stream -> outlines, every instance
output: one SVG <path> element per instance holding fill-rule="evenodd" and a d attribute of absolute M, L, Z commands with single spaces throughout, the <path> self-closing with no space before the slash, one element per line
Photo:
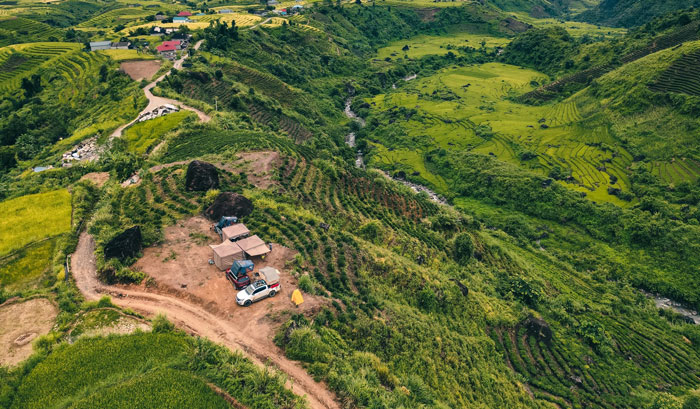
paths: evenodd
<path fill-rule="evenodd" d="M 425 192 L 433 202 L 444 205 L 448 205 L 447 201 L 441 196 L 427 187 L 403 179 L 392 177 L 389 173 L 382 171 L 383 174 L 388 178 L 396 181 L 410 188 L 417 193 Z M 365 120 L 359 117 L 351 108 L 353 97 L 351 96 L 347 98 L 344 111 L 347 118 L 357 121 L 363 128 L 365 125 Z M 356 147 L 356 136 L 354 132 L 351 132 L 346 135 L 345 141 L 348 146 L 352 147 Z M 359 168 L 365 168 L 365 165 L 362 152 L 358 149 L 355 165 Z"/>
<path fill-rule="evenodd" d="M 700 316 L 697 311 L 687 308 L 680 303 L 670 299 L 666 297 L 661 296 L 657 294 L 650 293 L 642 290 L 642 293 L 649 298 L 653 299 L 654 302 L 657 308 L 662 309 L 670 309 L 686 318 L 690 324 L 692 319 L 692 323 L 696 324 L 700 324 Z"/>
<path fill-rule="evenodd" d="M 347 117 L 359 123 L 361 127 L 365 127 L 365 121 L 352 111 L 351 106 L 352 101 L 354 97 L 348 97 L 346 101 L 344 112 Z M 357 168 L 365 168 L 365 165 L 362 152 L 358 148 L 356 155 L 356 159 L 355 164 Z M 351 132 L 346 136 L 345 141 L 348 146 L 354 148 L 356 145 L 356 137 L 355 132 Z"/>

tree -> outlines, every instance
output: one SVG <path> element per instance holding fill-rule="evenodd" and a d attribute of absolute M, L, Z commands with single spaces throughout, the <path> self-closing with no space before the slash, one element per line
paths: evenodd
<path fill-rule="evenodd" d="M 204 29 L 203 37 L 208 49 L 228 50 L 239 37 L 238 30 L 233 20 L 230 27 L 229 27 L 226 21 L 222 23 L 217 20 L 213 20 L 207 28 Z"/>
<path fill-rule="evenodd" d="M 474 252 L 474 246 L 470 233 L 461 233 L 456 237 L 454 242 L 453 253 L 455 261 L 462 265 L 466 265 L 472 257 Z"/>
<path fill-rule="evenodd" d="M 407 52 L 409 50 L 409 46 L 408 45 L 404 45 L 404 48 L 403 46 L 402 51 Z"/>
<path fill-rule="evenodd" d="M 101 82 L 105 82 L 107 78 L 108 74 L 108 68 L 106 64 L 103 64 L 100 69 L 99 74 L 100 80 Z"/>
<path fill-rule="evenodd" d="M 42 88 L 41 82 L 41 78 L 38 74 L 34 74 L 29 78 L 23 78 L 21 83 L 21 87 L 25 92 L 25 97 L 30 98 L 40 92 Z"/>

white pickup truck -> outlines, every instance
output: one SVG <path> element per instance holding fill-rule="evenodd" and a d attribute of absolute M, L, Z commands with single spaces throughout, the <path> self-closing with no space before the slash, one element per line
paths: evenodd
<path fill-rule="evenodd" d="M 271 267 L 267 267 L 260 269 L 259 273 L 263 278 L 255 282 L 239 292 L 236 297 L 237 304 L 243 306 L 249 306 L 253 303 L 268 297 L 274 297 L 281 289 L 279 275 L 279 271 Z"/>

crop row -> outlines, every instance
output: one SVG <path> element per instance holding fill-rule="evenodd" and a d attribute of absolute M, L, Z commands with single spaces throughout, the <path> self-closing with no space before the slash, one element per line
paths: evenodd
<path fill-rule="evenodd" d="M 669 183 L 679 183 L 686 180 L 691 181 L 697 180 L 700 176 L 700 162 L 690 158 L 684 158 L 669 162 L 653 162 L 649 165 L 652 174 Z"/>
<path fill-rule="evenodd" d="M 685 55 L 675 62 L 661 74 L 657 81 L 649 87 L 653 90 L 660 92 L 668 92 L 683 93 L 691 95 L 700 96 L 700 49 Z"/>
<path fill-rule="evenodd" d="M 268 110 L 261 106 L 256 104 L 254 104 L 249 106 L 251 117 L 256 121 L 262 124 L 274 127 L 278 127 L 285 132 L 297 143 L 303 142 L 309 139 L 313 136 L 311 132 L 296 121 L 286 115 Z"/>
<path fill-rule="evenodd" d="M 114 25 L 128 23 L 126 22 L 137 20 L 147 16 L 152 13 L 148 11 L 136 8 L 121 8 L 108 11 L 104 13 L 94 17 L 91 19 L 78 24 L 78 27 L 97 27 L 108 28 Z"/>
<path fill-rule="evenodd" d="M 581 120 L 582 119 L 575 102 L 573 101 L 558 103 L 547 113 L 547 121 L 550 126 L 564 125 Z"/>
<path fill-rule="evenodd" d="M 249 149 L 256 150 L 273 149 L 292 156 L 310 157 L 310 152 L 308 148 L 295 144 L 287 138 L 279 137 L 269 133 L 250 131 L 198 131 L 182 132 L 169 141 L 164 160 L 169 161 L 181 160 L 198 157 L 210 153 L 219 153 L 228 149 L 239 150 Z"/>
<path fill-rule="evenodd" d="M 290 88 L 287 84 L 273 76 L 239 64 L 227 64 L 221 69 L 225 74 L 235 80 L 252 87 L 269 97 L 273 98 L 289 106 L 293 106 L 301 96 Z"/>
<path fill-rule="evenodd" d="M 24 18 L 8 18 L 6 19 L 0 19 L 0 30 L 6 30 L 13 33 L 17 36 L 16 40 L 21 40 L 21 42 L 40 41 L 45 41 L 52 37 L 61 38 L 63 35 L 62 31 L 49 25 Z M 0 46 L 9 45 L 9 39 L 5 40 L 0 40 Z"/>
<path fill-rule="evenodd" d="M 413 194 L 395 190 L 393 186 L 375 183 L 363 176 L 339 171 L 334 175 L 330 175 L 316 167 L 300 161 L 281 171 L 280 182 L 288 193 L 298 198 L 301 202 L 314 207 L 317 211 L 345 228 L 352 229 L 369 220 L 380 220 L 391 229 L 404 232 L 410 236 L 418 238 L 434 246 L 440 246 L 441 243 L 433 242 L 432 236 L 425 231 L 425 227 L 415 221 L 431 215 L 436 211 L 436 205 L 426 199 L 420 199 Z"/>

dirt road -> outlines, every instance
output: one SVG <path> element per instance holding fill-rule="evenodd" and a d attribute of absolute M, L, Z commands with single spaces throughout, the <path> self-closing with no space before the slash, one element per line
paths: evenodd
<path fill-rule="evenodd" d="M 156 79 L 145 87 L 144 90 L 145 95 L 149 102 L 147 106 L 139 113 L 135 119 L 130 122 L 119 127 L 112 133 L 111 137 L 121 137 L 124 130 L 136 122 L 141 115 L 151 111 L 163 105 L 169 104 L 177 106 L 183 109 L 191 111 L 197 114 L 197 115 L 202 122 L 207 122 L 212 118 L 203 112 L 195 108 L 187 106 L 176 100 L 153 95 L 151 91 L 154 87 L 168 75 L 172 72 L 170 70 Z M 181 69 L 184 61 L 189 55 L 189 53 L 184 52 L 182 57 L 174 62 L 173 67 L 176 69 Z M 201 45 L 203 40 L 201 40 L 194 45 L 194 49 L 197 50 Z"/>
<path fill-rule="evenodd" d="M 88 300 L 95 300 L 106 294 L 111 296 L 114 303 L 122 308 L 129 308 L 143 314 L 152 316 L 162 312 L 179 328 L 193 334 L 208 338 L 233 350 L 242 351 L 257 364 L 262 366 L 266 362 L 270 362 L 290 378 L 288 385 L 295 394 L 306 396 L 312 409 L 331 409 L 340 408 L 333 395 L 323 384 L 315 382 L 299 364 L 286 358 L 278 348 L 269 346 L 268 342 L 261 342 L 261 337 L 268 339 L 271 335 L 270 329 L 257 334 L 247 325 L 242 326 L 208 312 L 203 307 L 183 300 L 173 295 L 159 294 L 145 291 L 106 285 L 99 281 L 96 273 L 95 242 L 92 236 L 83 232 L 80 237 L 78 246 L 71 260 L 72 273 L 79 289 Z"/>

